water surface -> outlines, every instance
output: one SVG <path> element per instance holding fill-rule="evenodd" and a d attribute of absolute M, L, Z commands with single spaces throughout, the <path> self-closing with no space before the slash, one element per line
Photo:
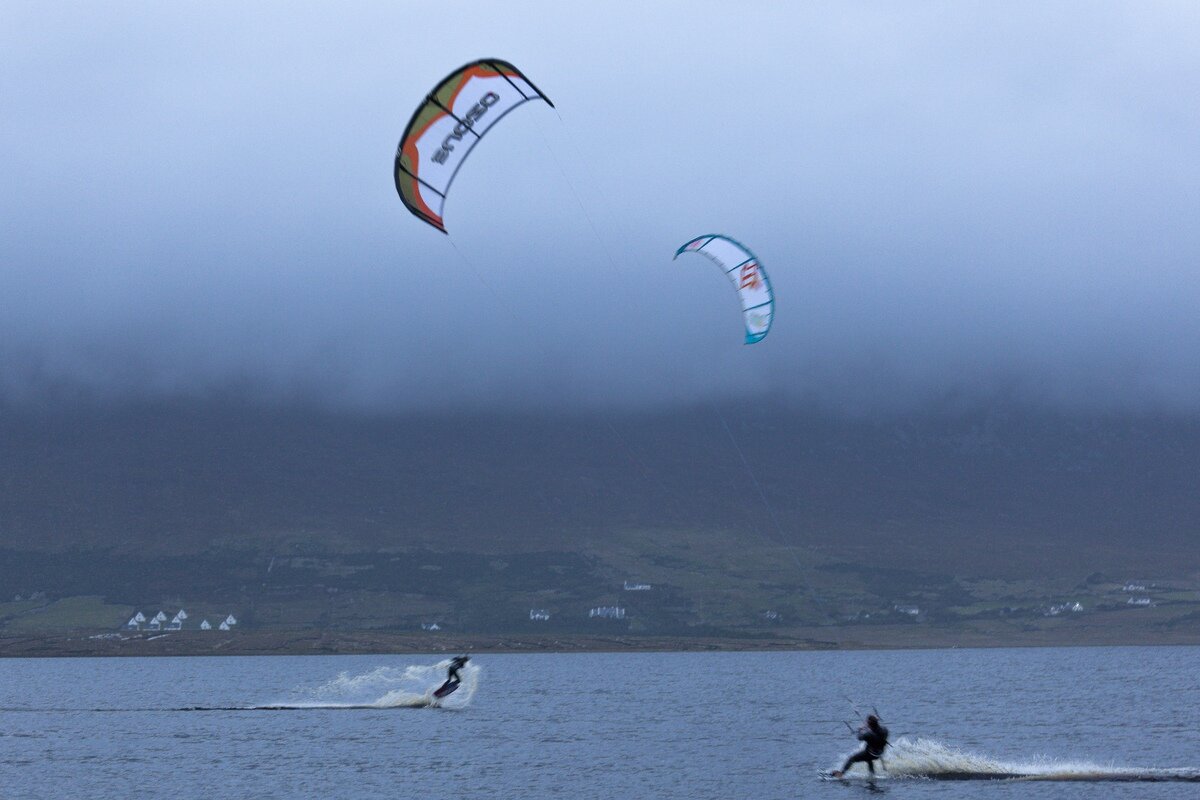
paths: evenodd
<path fill-rule="evenodd" d="M 1177 781 L 1199 776 L 1200 647 L 768 653 L 477 655 L 463 687 L 441 707 L 430 707 L 428 694 L 443 677 L 443 656 L 391 656 L 0 660 L 0 781 L 4 797 L 25 798 L 359 798 L 392 797 L 750 798 L 843 797 L 885 792 L 895 798 L 1167 798 L 1200 796 L 1200 784 Z M 854 704 L 861 712 L 877 706 L 897 743 L 875 785 L 825 781 L 820 776 L 855 748 L 847 728 Z M 930 780 L 937 777 L 1008 777 L 1004 780 Z"/>

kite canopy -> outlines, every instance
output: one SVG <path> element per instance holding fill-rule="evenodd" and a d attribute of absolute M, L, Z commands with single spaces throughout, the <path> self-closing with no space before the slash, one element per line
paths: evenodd
<path fill-rule="evenodd" d="M 723 271 L 738 292 L 742 307 L 745 330 L 745 344 L 753 344 L 763 339 L 769 331 L 774 317 L 774 296 L 768 277 L 757 257 L 742 244 L 726 236 L 718 234 L 708 234 L 694 238 L 676 250 L 675 258 L 684 253 L 693 252 L 709 258 Z"/>
<path fill-rule="evenodd" d="M 541 99 L 553 107 L 552 103 L 513 65 L 497 59 L 482 59 L 461 67 L 442 80 L 417 108 L 398 145 L 394 167 L 396 188 L 404 204 L 413 214 L 445 233 L 442 215 L 446 195 L 461 165 L 484 134 L 506 114 L 529 100 Z"/>

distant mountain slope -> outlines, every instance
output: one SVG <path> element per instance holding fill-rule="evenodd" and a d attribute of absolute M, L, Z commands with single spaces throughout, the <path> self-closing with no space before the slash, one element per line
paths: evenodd
<path fill-rule="evenodd" d="M 1200 567 L 1200 421 L 1062 416 L 1015 410 L 923 414 L 869 422 L 763 405 L 725 408 L 722 413 L 771 504 L 776 528 L 720 419 L 711 409 L 617 417 L 348 417 L 297 409 L 163 405 L 34 413 L 6 408 L 0 418 L 0 547 L 17 550 L 112 548 L 163 555 L 205 551 L 224 544 L 268 551 L 287 541 L 344 553 L 411 546 L 483 552 L 603 550 L 606 536 L 620 530 L 720 531 L 753 544 L 788 543 L 837 560 L 1006 575 L 1030 570 L 1046 573 L 1121 568 L 1186 571 Z"/>

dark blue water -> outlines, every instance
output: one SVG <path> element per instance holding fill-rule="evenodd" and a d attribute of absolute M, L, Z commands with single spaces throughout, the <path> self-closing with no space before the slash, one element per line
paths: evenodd
<path fill-rule="evenodd" d="M 441 708 L 428 707 L 427 693 L 440 681 L 434 656 L 0 660 L 0 796 L 7 798 L 402 798 L 773 798 L 867 796 L 873 789 L 863 780 L 840 784 L 819 777 L 854 748 L 844 721 L 851 720 L 850 699 L 865 711 L 876 705 L 899 742 L 874 788 L 895 798 L 1200 798 L 1200 783 L 1143 781 L 1200 776 L 1200 648 L 1091 648 L 832 653 L 611 654 L 478 656 L 463 688 Z M 929 780 L 946 776 L 1011 775 L 1009 780 Z M 298 706 L 290 710 L 242 710 L 254 706 Z"/>

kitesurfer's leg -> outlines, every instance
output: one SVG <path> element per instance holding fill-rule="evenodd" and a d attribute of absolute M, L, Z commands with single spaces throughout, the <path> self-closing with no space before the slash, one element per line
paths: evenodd
<path fill-rule="evenodd" d="M 872 774 L 874 772 L 872 763 L 873 759 L 868 751 L 865 749 L 850 756 L 846 761 L 842 768 L 834 775 L 837 777 L 849 770 L 854 763 L 863 762 L 867 762 Z"/>

